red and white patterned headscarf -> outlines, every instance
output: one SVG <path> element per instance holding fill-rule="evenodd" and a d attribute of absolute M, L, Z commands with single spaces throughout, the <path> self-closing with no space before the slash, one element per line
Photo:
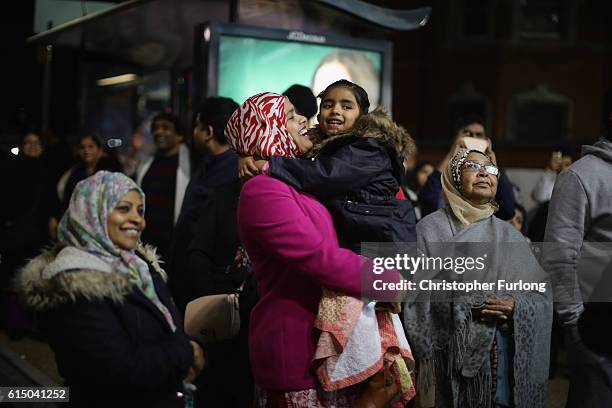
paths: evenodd
<path fill-rule="evenodd" d="M 225 135 L 229 143 L 238 154 L 248 156 L 258 156 L 263 159 L 273 156 L 285 156 L 294 157 L 300 154 L 299 148 L 286 129 L 286 117 L 284 104 L 285 100 L 284 96 L 272 93 L 260 93 L 249 98 L 232 114 L 225 129 Z"/>

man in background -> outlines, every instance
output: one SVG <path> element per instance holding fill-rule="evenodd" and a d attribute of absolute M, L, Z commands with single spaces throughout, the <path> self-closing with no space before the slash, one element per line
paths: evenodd
<path fill-rule="evenodd" d="M 144 159 L 137 169 L 136 174 L 136 181 L 142 188 L 146 196 L 146 206 L 147 226 L 143 233 L 141 238 L 144 243 L 154 245 L 163 258 L 167 257 L 174 225 L 178 218 L 182 206 L 186 188 L 190 179 L 191 167 L 189 149 L 183 144 L 184 134 L 178 117 L 170 113 L 161 112 L 154 117 L 151 125 L 151 129 L 156 147 L 156 151 L 154 155 Z"/>
<path fill-rule="evenodd" d="M 175 228 L 168 260 L 170 286 L 180 311 L 190 301 L 197 297 L 209 294 L 214 290 L 210 287 L 211 277 L 207 267 L 192 267 L 188 265 L 200 262 L 201 248 L 190 248 L 200 218 L 205 216 L 203 206 L 212 190 L 238 181 L 238 156 L 230 147 L 224 135 L 224 128 L 232 113 L 238 108 L 238 104 L 231 99 L 219 97 L 210 97 L 203 101 L 197 110 L 193 138 L 193 144 L 200 157 L 197 167 L 187 187 L 181 211 Z M 217 248 L 214 253 L 205 255 L 212 257 L 221 256 L 222 248 Z M 228 256 L 232 260 L 237 248 L 232 248 Z M 217 237 L 210 236 L 214 241 Z"/>
<path fill-rule="evenodd" d="M 248 331 L 250 312 L 257 300 L 256 283 L 240 258 L 241 248 L 237 225 L 237 204 L 242 184 L 238 177 L 238 156 L 229 146 L 224 134 L 224 129 L 231 115 L 239 106 L 228 98 L 213 97 L 205 100 L 198 108 L 193 136 L 195 147 L 201 155 L 200 163 L 189 184 L 180 216 L 175 229 L 169 267 L 170 284 L 179 309 L 184 312 L 187 303 L 202 296 L 240 292 L 240 332 L 233 338 L 208 345 L 207 369 L 198 380 L 197 406 L 239 408 L 252 406 L 254 388 L 248 353 Z"/>
<path fill-rule="evenodd" d="M 595 144 L 582 147 L 582 157 L 557 176 L 550 202 L 545 237 L 546 245 L 542 264 L 550 274 L 554 290 L 555 310 L 557 319 L 565 334 L 570 380 L 567 407 L 608 407 L 612 398 L 612 335 L 609 327 L 612 310 L 612 268 L 609 253 L 601 244 L 612 244 L 612 94 L 608 94 L 604 102 L 603 116 L 604 120 L 604 135 Z"/>

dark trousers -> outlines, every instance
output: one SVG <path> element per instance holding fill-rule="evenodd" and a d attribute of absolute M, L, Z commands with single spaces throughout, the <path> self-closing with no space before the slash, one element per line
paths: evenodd
<path fill-rule="evenodd" d="M 566 328 L 565 338 L 570 378 L 570 384 L 568 398 L 566 408 L 609 408 L 612 404 L 612 359 L 596 353 L 587 348 L 580 338 L 578 331 L 576 327 Z"/>

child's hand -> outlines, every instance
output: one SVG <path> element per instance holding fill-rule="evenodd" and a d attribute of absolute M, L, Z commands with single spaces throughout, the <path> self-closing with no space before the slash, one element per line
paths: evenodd
<path fill-rule="evenodd" d="M 259 159 L 261 160 L 255 160 L 255 162 L 254 163 L 259 172 L 260 173 L 261 173 L 263 168 L 268 161 L 267 160 L 263 160 Z"/>
<path fill-rule="evenodd" d="M 393 378 L 388 367 L 385 367 L 384 369 L 368 379 L 363 388 L 362 394 L 356 403 L 355 408 L 378 408 L 387 407 L 389 403 L 398 393 L 399 391 L 398 387 Z"/>
<path fill-rule="evenodd" d="M 260 168 L 257 167 L 256 162 L 252 156 L 239 157 L 239 176 L 241 180 L 245 181 L 251 178 L 260 173 Z"/>

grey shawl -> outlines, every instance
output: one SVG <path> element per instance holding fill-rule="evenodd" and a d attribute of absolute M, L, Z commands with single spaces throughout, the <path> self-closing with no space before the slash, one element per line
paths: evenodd
<path fill-rule="evenodd" d="M 490 407 L 492 399 L 491 351 L 497 325 L 472 319 L 472 306 L 482 302 L 483 292 L 452 293 L 452 298 L 440 299 L 440 292 L 420 292 L 416 301 L 413 297 L 405 306 L 404 313 L 405 328 L 417 363 L 417 395 L 430 393 L 435 386 L 435 407 Z M 527 241 L 510 225 L 492 216 L 464 227 L 447 206 L 421 220 L 417 227 L 417 248 L 427 256 L 449 256 L 449 247 L 453 246 L 454 256 L 481 256 L 487 254 L 486 268 L 478 277 L 478 281 L 519 280 L 534 282 L 546 279 Z M 547 285 L 546 293 L 521 291 L 511 293 L 515 300 L 515 307 L 510 325 L 515 351 L 513 366 L 514 378 L 514 391 L 513 398 L 515 407 L 544 407 L 549 363 L 550 332 L 552 321 L 551 285 Z M 458 280 L 468 277 L 450 271 L 444 278 Z M 441 272 L 436 272 L 439 280 Z"/>

